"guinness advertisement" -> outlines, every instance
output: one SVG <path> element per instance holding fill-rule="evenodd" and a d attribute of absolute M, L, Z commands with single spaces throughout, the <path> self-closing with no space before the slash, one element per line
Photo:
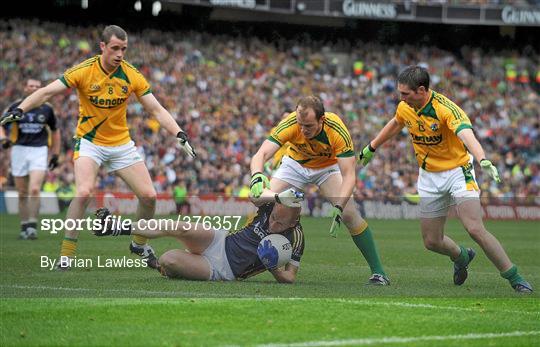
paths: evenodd
<path fill-rule="evenodd" d="M 356 0 L 171 0 L 166 2 L 236 9 L 260 11 L 296 15 L 334 17 L 357 18 L 380 20 L 407 21 L 437 23 L 480 25 L 540 26 L 540 6 L 486 5 L 466 5 L 438 4 L 422 5 L 411 2 L 372 1 Z"/>

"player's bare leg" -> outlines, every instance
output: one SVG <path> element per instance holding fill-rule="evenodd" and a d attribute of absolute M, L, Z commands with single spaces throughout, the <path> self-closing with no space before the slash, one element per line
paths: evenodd
<path fill-rule="evenodd" d="M 424 245 L 428 250 L 444 255 L 448 256 L 453 260 L 457 259 L 461 251 L 459 246 L 450 238 L 444 234 L 444 228 L 446 220 L 446 216 L 440 216 L 442 217 L 426 218 L 420 218 L 421 229 Z"/>
<path fill-rule="evenodd" d="M 26 233 L 29 216 L 28 201 L 29 193 L 28 186 L 29 176 L 21 176 L 19 177 L 14 177 L 15 184 L 18 194 L 18 206 L 21 225 L 21 229 L 19 239 L 27 239 L 27 233 Z"/>
<path fill-rule="evenodd" d="M 158 221 L 157 225 L 148 225 L 146 220 L 141 220 L 127 226 L 122 226 L 121 230 L 115 229 L 118 225 L 114 218 L 106 208 L 101 208 L 96 213 L 96 217 L 101 220 L 102 230 L 94 230 L 97 236 L 112 235 L 131 235 L 140 236 L 150 239 L 166 237 L 173 237 L 182 242 L 186 249 L 185 251 L 178 249 L 169 251 L 162 255 L 159 260 L 159 269 L 161 273 L 170 277 L 178 277 L 195 280 L 208 280 L 210 277 L 210 267 L 207 260 L 200 255 L 210 246 L 214 238 L 215 233 L 213 229 L 208 229 L 200 225 L 194 223 L 182 222 L 177 223 L 176 221 L 163 219 Z"/>
<path fill-rule="evenodd" d="M 76 191 L 76 196 L 71 202 L 67 210 L 66 219 L 79 219 L 83 218 L 87 206 L 93 196 L 99 166 L 91 157 L 78 157 L 74 163 L 74 168 Z M 66 230 L 64 239 L 62 243 L 61 254 L 61 260 L 58 267 L 60 269 L 69 267 L 65 257 L 74 257 L 77 246 L 77 242 L 79 231 L 75 230 Z"/>
<path fill-rule="evenodd" d="M 115 172 L 130 188 L 138 198 L 138 203 L 136 215 L 136 220 L 146 219 L 150 219 L 154 217 L 156 202 L 156 192 L 153 186 L 151 178 L 147 168 L 143 162 L 138 162 Z M 147 238 L 140 235 L 135 235 L 130 246 L 130 251 L 148 260 L 148 266 L 155 269 L 159 266 L 154 251 L 147 243 Z"/>
<path fill-rule="evenodd" d="M 422 236 L 423 238 L 425 247 L 429 250 L 449 257 L 454 263 L 454 267 L 453 280 L 455 285 L 462 285 L 468 277 L 468 267 L 470 263 L 475 257 L 475 253 L 473 249 L 458 245 L 450 238 L 444 234 L 444 227 L 446 220 L 446 216 L 439 216 L 441 217 L 425 218 L 420 218 Z"/>
<path fill-rule="evenodd" d="M 532 286 L 520 276 L 515 265 L 513 265 L 501 244 L 485 227 L 482 220 L 482 212 L 479 200 L 468 200 L 457 204 L 457 210 L 458 216 L 467 231 L 473 240 L 480 245 L 486 255 L 499 271 L 504 279 L 508 279 L 513 288 L 519 292 L 532 292 Z"/>
<path fill-rule="evenodd" d="M 343 221 L 347 228 L 355 244 L 360 251 L 370 267 L 372 275 L 368 283 L 379 285 L 386 285 L 390 284 L 383 267 L 370 229 L 367 223 L 360 214 L 356 203 L 352 196 L 344 207 L 343 214 Z M 328 177 L 319 188 L 322 195 L 327 199 L 334 204 L 339 197 L 335 196 L 342 184 L 342 176 L 339 174 L 335 174 Z"/>
<path fill-rule="evenodd" d="M 298 187 L 295 187 L 289 183 L 280 179 L 272 177 L 270 181 L 270 190 L 274 192 L 281 192 L 289 188 L 293 187 L 298 189 Z"/>
<path fill-rule="evenodd" d="M 171 278 L 181 278 L 191 280 L 209 280 L 211 274 L 211 270 L 208 261 L 203 256 L 178 249 L 166 251 L 159 259 L 159 263 L 161 264 L 161 272 L 162 274 Z"/>
<path fill-rule="evenodd" d="M 40 196 L 41 186 L 44 180 L 47 171 L 39 170 L 29 171 L 28 192 L 29 196 L 27 201 L 28 205 L 28 224 L 27 233 L 29 239 L 37 239 L 37 222 L 39 213 L 40 205 Z"/>

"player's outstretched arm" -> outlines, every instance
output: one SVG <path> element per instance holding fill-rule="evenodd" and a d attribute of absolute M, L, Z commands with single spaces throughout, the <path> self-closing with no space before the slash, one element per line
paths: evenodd
<path fill-rule="evenodd" d="M 188 141 L 187 135 L 180 127 L 172 116 L 158 101 L 152 93 L 140 97 L 139 100 L 145 110 L 155 118 L 160 124 L 163 127 L 172 134 L 176 136 L 180 147 L 190 156 L 193 158 L 197 157 L 196 153 Z"/>
<path fill-rule="evenodd" d="M 363 148 L 358 158 L 358 163 L 363 165 L 367 165 L 372 158 L 376 149 L 382 145 L 390 139 L 395 136 L 400 132 L 404 125 L 398 122 L 394 116 L 384 127 L 368 145 Z"/>
<path fill-rule="evenodd" d="M 498 183 L 501 182 L 500 176 L 497 169 L 490 160 L 486 159 L 485 153 L 480 143 L 476 138 L 472 129 L 464 129 L 459 131 L 457 135 L 464 143 L 468 150 L 479 163 L 482 169 L 482 170 L 486 171 L 491 178 Z"/>
<path fill-rule="evenodd" d="M 296 208 L 300 208 L 303 200 L 304 200 L 304 193 L 296 190 L 292 188 L 287 189 L 281 193 L 277 193 L 265 188 L 262 192 L 260 196 L 256 198 L 252 196 L 250 196 L 251 201 L 257 206 L 259 206 L 265 203 L 272 203 L 276 202 L 284 205 L 290 207 Z"/>
<path fill-rule="evenodd" d="M 269 270 L 278 283 L 280 283 L 291 284 L 295 282 L 298 270 L 298 267 L 289 263 L 282 268 L 277 268 L 273 270 Z"/>
<path fill-rule="evenodd" d="M 0 118 L 0 125 L 6 124 L 10 122 L 17 121 L 22 118 L 24 112 L 28 111 L 40 106 L 48 100 L 53 96 L 58 94 L 64 91 L 67 87 L 59 80 L 55 80 L 46 86 L 37 90 L 31 94 L 22 101 L 17 108 L 14 109 L 3 114 Z"/>
<path fill-rule="evenodd" d="M 265 188 L 270 188 L 269 179 L 263 174 L 264 170 L 264 164 L 279 150 L 280 146 L 272 141 L 265 140 L 255 155 L 251 159 L 250 167 L 252 176 L 250 186 L 250 193 L 252 197 L 257 198 L 260 196 Z"/>

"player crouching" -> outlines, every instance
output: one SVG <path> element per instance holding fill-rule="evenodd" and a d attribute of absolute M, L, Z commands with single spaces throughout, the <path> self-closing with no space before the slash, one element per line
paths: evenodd
<path fill-rule="evenodd" d="M 96 217 L 102 221 L 102 229 L 93 232 L 98 236 L 140 235 L 148 238 L 173 237 L 182 242 L 186 249 L 175 249 L 167 251 L 159 259 L 159 269 L 162 274 L 171 278 L 194 280 L 227 281 L 247 278 L 269 270 L 279 283 L 294 283 L 304 248 L 304 239 L 303 230 L 299 220 L 300 206 L 304 194 L 289 189 L 279 194 L 267 190 L 254 203 L 259 206 L 256 216 L 244 227 L 231 233 L 222 229 L 206 228 L 199 224 L 180 222 L 176 228 L 170 223 L 160 230 L 152 230 L 129 223 L 123 223 L 119 229 L 116 223 L 111 223 L 111 214 L 105 207 L 96 211 Z M 259 246 L 261 239 L 272 233 L 279 233 L 286 237 L 292 246 L 291 260 L 283 267 L 277 268 L 278 257 L 276 249 L 270 244 Z"/>

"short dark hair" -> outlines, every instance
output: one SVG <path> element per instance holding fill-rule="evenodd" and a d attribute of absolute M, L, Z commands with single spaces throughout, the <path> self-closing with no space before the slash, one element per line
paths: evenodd
<path fill-rule="evenodd" d="M 118 39 L 123 40 L 123 41 L 127 39 L 127 34 L 125 30 L 120 27 L 116 25 L 110 25 L 105 27 L 103 31 L 101 36 L 102 42 L 109 43 L 110 39 L 111 40 L 112 36 L 116 36 Z"/>
<path fill-rule="evenodd" d="M 313 109 L 314 112 L 317 120 L 320 120 L 321 118 L 325 113 L 324 105 L 321 99 L 313 95 L 309 95 L 311 96 L 307 96 L 300 99 L 297 105 L 297 108 L 300 107 L 305 110 L 309 108 Z"/>
<path fill-rule="evenodd" d="M 398 84 L 406 85 L 411 89 L 415 91 L 420 87 L 423 86 L 426 90 L 429 89 L 430 81 L 430 77 L 428 72 L 425 68 L 415 65 L 417 66 L 410 66 L 404 69 L 399 75 L 397 81 Z"/>

